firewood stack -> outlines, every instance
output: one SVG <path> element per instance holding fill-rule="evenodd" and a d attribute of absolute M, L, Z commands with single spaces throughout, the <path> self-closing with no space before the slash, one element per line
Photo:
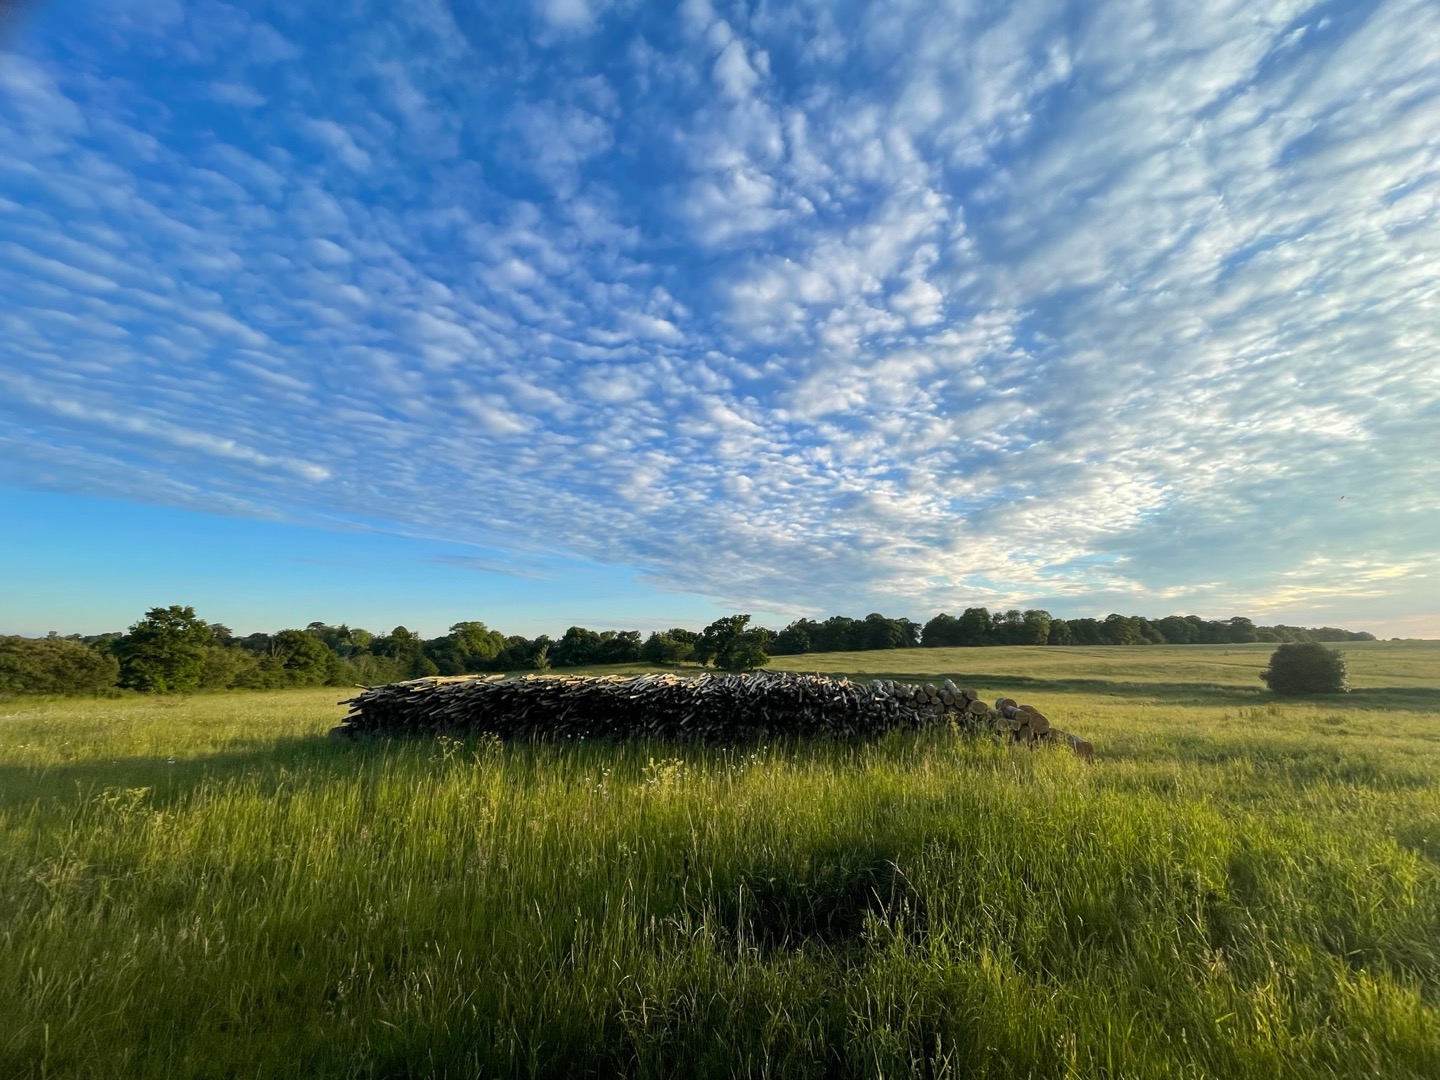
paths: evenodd
<path fill-rule="evenodd" d="M 503 675 L 434 677 L 368 688 L 346 702 L 352 711 L 332 735 L 345 738 L 364 733 L 407 734 L 493 734 L 504 739 L 611 738 L 651 737 L 730 742 L 760 737 L 874 737 L 893 730 L 912 730 L 954 724 L 967 732 L 986 733 L 1026 745 L 1063 741 L 1088 761 L 1094 754 L 1089 743 L 1054 729 L 1038 710 L 1005 697 L 988 706 L 974 690 L 960 688 L 952 681 L 919 685 L 884 679 L 867 682 L 787 672 L 764 672 L 755 674 L 681 676 L 667 673 L 632 676 L 529 675 L 512 679 Z"/>

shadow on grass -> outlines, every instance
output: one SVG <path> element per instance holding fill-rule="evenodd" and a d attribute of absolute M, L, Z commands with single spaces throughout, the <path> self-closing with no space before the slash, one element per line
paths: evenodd
<path fill-rule="evenodd" d="M 1193 683 L 1130 681 L 1089 678 L 1056 678 L 965 672 L 962 680 L 969 686 L 1000 688 L 1009 696 L 1018 696 L 1021 692 L 1104 695 L 1128 699 L 1184 704 L 1254 707 L 1280 702 L 1301 702 L 1347 708 L 1440 712 L 1440 688 L 1410 687 L 1361 688 L 1342 695 L 1276 696 L 1256 680 L 1255 687 L 1197 682 Z M 924 683 L 959 677 L 955 674 L 919 675 L 912 673 L 868 672 L 861 674 L 827 670 L 818 664 L 813 670 L 825 675 L 845 675 L 863 683 L 885 678 L 910 683 Z"/>
<path fill-rule="evenodd" d="M 153 805 L 160 806 L 187 796 L 204 782 L 247 779 L 257 783 L 262 791 L 278 790 L 284 783 L 294 783 L 293 771 L 306 768 L 352 772 L 362 763 L 385 752 L 383 739 L 341 743 L 317 736 L 264 740 L 251 746 L 190 758 L 124 757 L 45 766 L 0 765 L 0 807 L 13 807 L 44 798 L 67 800 L 91 797 L 107 789 L 150 788 Z"/>

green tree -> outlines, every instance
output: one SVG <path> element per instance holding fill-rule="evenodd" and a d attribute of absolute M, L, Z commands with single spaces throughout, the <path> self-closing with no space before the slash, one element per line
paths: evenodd
<path fill-rule="evenodd" d="M 549 656 L 551 663 L 558 667 L 580 666 L 597 662 L 601 645 L 601 639 L 598 633 L 587 628 L 576 626 L 571 626 L 551 651 Z"/>
<path fill-rule="evenodd" d="M 912 634 L 907 620 L 897 620 L 888 618 L 879 613 L 870 613 L 865 618 L 857 633 L 860 647 L 867 650 L 891 649 L 908 647 L 912 642 Z"/>
<path fill-rule="evenodd" d="M 350 628 L 346 623 L 335 626 L 314 620 L 305 627 L 306 632 L 320 639 L 333 654 L 344 659 L 350 659 L 368 650 L 374 635 L 360 628 Z"/>
<path fill-rule="evenodd" d="M 645 662 L 651 664 L 675 664 L 690 659 L 694 651 L 694 644 L 677 640 L 670 633 L 653 632 L 641 647 L 640 658 Z"/>
<path fill-rule="evenodd" d="M 547 635 L 543 634 L 532 640 L 519 635 L 513 635 L 505 638 L 505 648 L 491 663 L 491 669 L 499 671 L 536 670 L 548 670 L 552 662 L 551 657 L 555 644 Z"/>
<path fill-rule="evenodd" d="M 864 624 L 847 616 L 836 615 L 815 626 L 810 634 L 813 651 L 818 652 L 846 651 L 863 647 Z"/>
<path fill-rule="evenodd" d="M 1194 624 L 1179 616 L 1173 615 L 1162 618 L 1156 625 L 1167 644 L 1189 644 L 1195 642 L 1199 635 L 1198 629 Z"/>
<path fill-rule="evenodd" d="M 392 658 L 396 674 L 403 679 L 414 679 L 438 674 L 438 667 L 424 652 L 424 643 L 419 636 L 402 625 L 394 628 L 389 635 L 375 638 L 371 646 L 374 655 Z"/>
<path fill-rule="evenodd" d="M 258 688 L 266 684 L 259 676 L 260 662 L 255 654 L 238 646 L 223 647 L 218 644 L 205 647 L 199 684 L 202 689 L 228 689 L 237 687 Z"/>
<path fill-rule="evenodd" d="M 604 664 L 625 663 L 632 663 L 641 659 L 642 642 L 639 631 L 605 631 L 600 636 L 600 642 L 596 656 L 596 662 Z"/>
<path fill-rule="evenodd" d="M 461 621 L 450 626 L 448 638 L 450 654 L 460 669 L 454 673 L 474 673 L 487 669 L 506 647 L 506 640 L 504 635 L 487 627 L 485 623 L 478 621 Z"/>
<path fill-rule="evenodd" d="M 1308 694 L 1342 693 L 1348 691 L 1347 667 L 1343 655 L 1318 642 L 1303 642 L 1281 644 L 1271 656 L 1269 667 L 1259 676 L 1274 693 L 1290 696 Z"/>
<path fill-rule="evenodd" d="M 1062 646 L 1074 644 L 1074 638 L 1070 624 L 1067 620 L 1055 618 L 1051 620 L 1048 631 L 1046 645 Z"/>
<path fill-rule="evenodd" d="M 55 637 L 38 639 L 0 636 L 0 693 L 65 694 L 96 694 L 114 688 L 120 667 L 114 656 L 76 641 Z"/>
<path fill-rule="evenodd" d="M 1020 635 L 1020 643 L 1028 645 L 1044 645 L 1048 643 L 1052 619 L 1052 615 L 1045 609 L 1028 609 L 1023 612 L 1022 621 L 1022 631 Z"/>
<path fill-rule="evenodd" d="M 1228 620 L 1227 635 L 1229 641 L 1233 643 L 1248 643 L 1258 641 L 1258 631 L 1252 620 L 1246 617 L 1235 616 Z"/>
<path fill-rule="evenodd" d="M 181 692 L 198 689 L 203 674 L 205 650 L 214 643 L 209 625 L 195 615 L 193 607 L 172 605 L 150 609 L 143 619 L 132 625 L 116 648 L 120 666 L 120 685 L 147 692 Z"/>
<path fill-rule="evenodd" d="M 271 638 L 272 655 L 280 661 L 286 683 L 290 685 L 319 685 L 325 682 L 329 674 L 329 660 L 333 655 L 322 640 L 307 631 L 296 629 L 287 629 L 275 633 Z"/>
<path fill-rule="evenodd" d="M 938 614 L 925 624 L 921 633 L 921 645 L 928 648 L 957 646 L 961 645 L 964 632 L 958 618 L 942 612 Z"/>
<path fill-rule="evenodd" d="M 720 618 L 705 628 L 695 646 L 695 657 L 703 664 L 715 666 L 726 671 L 743 671 L 762 666 L 770 661 L 764 650 L 766 636 L 760 628 L 747 628 L 750 618 L 747 613 Z"/>
<path fill-rule="evenodd" d="M 1102 628 L 1103 643 L 1110 645 L 1131 645 L 1140 644 L 1142 640 L 1140 629 L 1137 618 L 1111 613 L 1104 621 Z"/>
<path fill-rule="evenodd" d="M 995 644 L 992 634 L 992 619 L 987 607 L 973 607 L 965 610 L 959 618 L 956 635 L 958 639 L 955 644 L 974 647 Z"/>
<path fill-rule="evenodd" d="M 779 632 L 770 648 L 772 655 L 798 655 L 811 652 L 813 648 L 813 633 L 819 626 L 813 619 L 802 618 L 794 621 Z"/>
<path fill-rule="evenodd" d="M 993 613 L 990 636 L 992 644 L 1005 645 L 1016 645 L 1024 643 L 1024 616 L 1021 610 L 1013 608 L 1002 612 Z"/>

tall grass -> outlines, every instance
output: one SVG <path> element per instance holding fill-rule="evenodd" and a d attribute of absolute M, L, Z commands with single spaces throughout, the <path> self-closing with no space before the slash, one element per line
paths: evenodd
<path fill-rule="evenodd" d="M 1425 674 L 1410 672 L 1405 708 L 1385 696 L 1289 703 L 1205 691 L 1167 671 L 1097 691 L 1081 658 L 1069 669 L 1010 673 L 1054 684 L 1027 694 L 1060 724 L 1096 740 L 1102 759 L 1091 768 L 1062 753 L 1015 752 L 941 732 L 864 744 L 753 745 L 729 750 L 667 744 L 502 746 L 482 741 L 330 743 L 318 737 L 338 716 L 331 691 L 106 702 L 0 703 L 0 1077 L 661 1076 L 1432 1077 L 1440 1071 L 1440 708 L 1427 708 Z"/>

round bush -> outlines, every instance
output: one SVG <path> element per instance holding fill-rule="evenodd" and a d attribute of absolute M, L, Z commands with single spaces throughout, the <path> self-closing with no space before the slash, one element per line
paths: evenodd
<path fill-rule="evenodd" d="M 1286 695 L 1341 693 L 1348 691 L 1346 664 L 1344 656 L 1318 642 L 1283 644 L 1270 657 L 1270 665 L 1260 676 L 1274 693 Z"/>

